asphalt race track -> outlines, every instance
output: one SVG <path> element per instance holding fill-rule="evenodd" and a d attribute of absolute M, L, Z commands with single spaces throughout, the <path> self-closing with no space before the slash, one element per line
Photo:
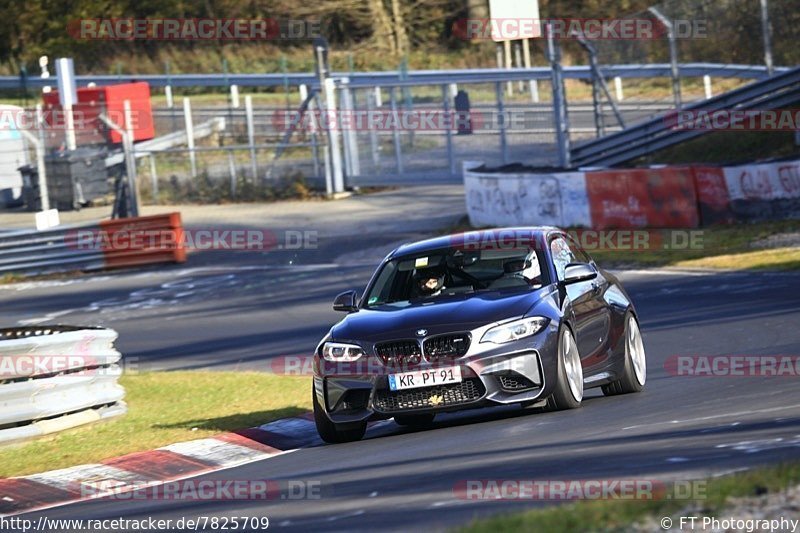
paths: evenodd
<path fill-rule="evenodd" d="M 314 439 L 310 446 L 286 454 L 206 476 L 210 479 L 238 480 L 255 479 L 319 481 L 321 500 L 277 501 L 130 501 L 96 500 L 43 511 L 49 518 L 173 518 L 204 516 L 268 516 L 271 529 L 347 531 L 378 528 L 397 531 L 442 529 L 467 522 L 472 518 L 541 504 L 531 502 L 465 501 L 454 496 L 454 487 L 466 480 L 510 478 L 548 480 L 623 478 L 666 480 L 701 478 L 800 455 L 800 388 L 795 377 L 674 376 L 664 366 L 670 355 L 800 355 L 800 274 L 707 273 L 661 270 L 620 273 L 639 310 L 648 359 L 648 382 L 643 394 L 606 398 L 593 388 L 578 411 L 546 413 L 514 407 L 441 416 L 429 431 L 409 431 L 389 421 L 371 428 L 362 442 L 331 446 Z M 119 349 L 144 369 L 236 368 L 267 369 L 270 359 L 281 355 L 310 353 L 319 338 L 339 315 L 329 308 L 335 293 L 364 285 L 376 258 L 345 254 L 370 247 L 345 236 L 323 241 L 313 254 L 291 260 L 279 251 L 258 261 L 247 258 L 195 258 L 188 266 L 134 273 L 92 276 L 69 282 L 41 282 L 0 288 L 0 316 L 4 324 L 54 322 L 108 325 L 120 331 Z M 365 236 L 371 247 L 388 247 L 402 235 Z"/>

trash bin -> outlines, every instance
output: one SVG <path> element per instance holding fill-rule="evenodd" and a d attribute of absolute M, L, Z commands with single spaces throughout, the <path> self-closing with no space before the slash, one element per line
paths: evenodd
<path fill-rule="evenodd" d="M 470 103 L 468 93 L 463 90 L 459 90 L 454 99 L 454 105 L 456 113 L 455 117 L 458 135 L 473 134 L 473 127 L 470 109 Z"/>
<path fill-rule="evenodd" d="M 66 210 L 79 209 L 98 199 L 110 194 L 111 190 L 105 165 L 105 155 L 103 151 L 92 148 L 80 148 L 73 151 L 59 152 L 47 155 L 45 159 L 49 195 L 51 206 L 60 210 Z"/>
<path fill-rule="evenodd" d="M 27 210 L 33 212 L 37 212 L 41 210 L 41 192 L 39 186 L 39 178 L 37 168 L 28 164 L 17 168 L 20 173 L 22 178 L 22 199 Z"/>

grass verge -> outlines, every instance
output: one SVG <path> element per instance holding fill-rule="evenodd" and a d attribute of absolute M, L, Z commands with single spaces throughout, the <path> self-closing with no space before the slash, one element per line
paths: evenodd
<path fill-rule="evenodd" d="M 120 418 L 104 423 L 73 429 L 14 447 L 0 449 L 0 477 L 17 476 L 94 462 L 134 452 L 148 450 L 176 442 L 208 437 L 226 431 L 256 426 L 274 420 L 299 414 L 311 409 L 309 379 L 252 372 L 182 371 L 145 373 L 123 376 L 120 381 L 125 388 L 129 412 Z"/>
<path fill-rule="evenodd" d="M 493 533 L 499 531 L 538 531 L 559 532 L 588 531 L 629 531 L 633 523 L 653 517 L 657 524 L 661 517 L 673 515 L 684 509 L 695 509 L 694 515 L 712 515 L 724 509 L 730 498 L 762 496 L 766 493 L 775 492 L 800 483 L 800 462 L 791 462 L 785 464 L 763 467 L 732 475 L 708 480 L 705 486 L 705 497 L 701 499 L 609 500 L 584 501 L 547 508 L 477 520 L 458 530 L 465 533 Z"/>
<path fill-rule="evenodd" d="M 657 248 L 641 250 L 590 250 L 590 254 L 602 265 L 607 266 L 633 265 L 644 266 L 670 266 L 690 268 L 709 268 L 743 270 L 795 270 L 800 268 L 800 247 L 759 248 L 757 243 L 775 235 L 800 231 L 800 221 L 788 220 L 726 226 L 717 226 L 685 231 L 697 233 L 697 246 L 684 249 L 669 249 Z"/>

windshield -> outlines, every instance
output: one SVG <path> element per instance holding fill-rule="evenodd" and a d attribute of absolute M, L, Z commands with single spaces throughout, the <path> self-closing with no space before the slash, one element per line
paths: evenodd
<path fill-rule="evenodd" d="M 446 248 L 419 255 L 405 256 L 386 262 L 365 298 L 365 307 L 376 307 L 389 304 L 399 306 L 408 305 L 417 301 L 429 301 L 444 297 L 486 291 L 507 291 L 514 292 L 537 289 L 545 283 L 540 255 L 530 249 L 465 251 L 459 248 Z"/>

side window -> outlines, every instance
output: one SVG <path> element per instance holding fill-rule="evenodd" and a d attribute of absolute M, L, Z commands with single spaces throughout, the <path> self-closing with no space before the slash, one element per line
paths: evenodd
<path fill-rule="evenodd" d="M 591 263 L 592 259 L 587 252 L 583 250 L 571 236 L 568 236 L 568 241 L 571 249 L 577 257 L 579 262 L 587 263 Z"/>
<path fill-rule="evenodd" d="M 566 240 L 562 237 L 557 237 L 550 242 L 550 249 L 557 275 L 559 280 L 563 281 L 565 277 L 565 270 L 567 265 L 571 263 L 579 262 L 579 261 Z"/>

